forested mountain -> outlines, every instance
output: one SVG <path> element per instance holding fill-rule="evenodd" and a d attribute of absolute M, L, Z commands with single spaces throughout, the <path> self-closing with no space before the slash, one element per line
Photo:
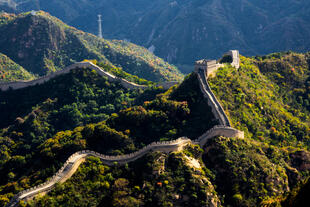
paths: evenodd
<path fill-rule="evenodd" d="M 310 174 L 309 109 L 309 54 L 300 54 L 287 52 L 255 57 L 241 57 L 241 66 L 238 70 L 227 64 L 218 70 L 216 75 L 208 80 L 212 89 L 222 104 L 234 127 L 245 132 L 245 138 L 215 137 L 207 141 L 205 147 L 191 144 L 179 152 L 166 153 L 160 152 L 152 152 L 133 162 L 123 165 L 116 163 L 109 166 L 96 158 L 88 158 L 70 179 L 58 185 L 49 193 L 26 203 L 30 206 L 201 206 L 284 206 L 301 201 L 300 196 L 307 194 L 308 185 L 307 180 Z M 165 91 L 159 88 L 150 87 L 144 91 L 128 90 L 116 82 L 111 83 L 94 72 L 87 69 L 80 69 L 55 78 L 44 84 L 22 89 L 0 92 L 0 110 L 5 112 L 9 118 L 1 120 L 0 141 L 1 154 L 0 171 L 0 205 L 6 204 L 16 193 L 42 183 L 56 172 L 64 161 L 74 152 L 85 149 L 111 155 L 119 155 L 135 152 L 151 142 L 173 140 L 181 136 L 185 136 L 193 140 L 214 126 L 219 124 L 199 87 L 199 80 L 196 73 L 189 74 L 182 83 Z M 22 200 L 18 206 L 27 205 Z M 17 103 L 24 104 L 21 108 Z"/>
<path fill-rule="evenodd" d="M 10 59 L 10 58 L 5 55 L 1 53 L 0 54 L 0 81 L 5 82 L 17 80 L 28 80 L 36 78 L 34 77 L 36 76 L 30 73 L 21 66 L 16 63 Z"/>
<path fill-rule="evenodd" d="M 85 59 L 95 59 L 111 66 L 121 67 L 125 71 L 130 73 L 152 81 L 177 80 L 182 80 L 182 75 L 175 66 L 170 65 L 143 48 L 125 41 L 109 40 L 102 39 L 88 33 L 83 32 L 65 24 L 58 19 L 44 12 L 36 12 L 34 15 L 28 12 L 17 15 L 4 13 L 0 15 L 0 52 L 6 55 L 29 72 L 38 75 L 42 76 L 61 69 L 75 62 L 81 61 Z"/>
<path fill-rule="evenodd" d="M 98 29 L 97 22 L 97 14 L 103 14 L 103 27 L 104 37 L 114 39 L 128 39 L 134 43 L 155 49 L 155 54 L 174 64 L 183 65 L 190 65 L 197 59 L 204 57 L 218 57 L 224 52 L 232 48 L 239 49 L 243 55 L 254 55 L 286 50 L 305 51 L 309 49 L 310 42 L 308 37 L 310 33 L 309 14 L 310 4 L 309 0 L 283 0 L 279 1 L 265 0 L 164 0 L 119 0 L 115 1 L 107 0 L 29 0 L 12 0 L 10 1 L 11 8 L 17 12 L 41 9 L 47 11 L 73 26 L 92 33 L 97 34 Z M 189 71 L 189 67 L 183 67 Z"/>

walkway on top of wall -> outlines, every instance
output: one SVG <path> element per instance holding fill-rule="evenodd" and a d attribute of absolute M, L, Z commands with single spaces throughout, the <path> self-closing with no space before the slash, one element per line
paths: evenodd
<path fill-rule="evenodd" d="M 198 75 L 199 82 L 200 84 L 200 88 L 205 98 L 207 98 L 208 102 L 208 105 L 211 106 L 212 110 L 213 113 L 218 120 L 219 120 L 220 124 L 226 126 L 231 127 L 231 124 L 223 108 L 212 91 L 208 83 L 206 75 L 204 70 L 199 70 L 197 75 Z"/>

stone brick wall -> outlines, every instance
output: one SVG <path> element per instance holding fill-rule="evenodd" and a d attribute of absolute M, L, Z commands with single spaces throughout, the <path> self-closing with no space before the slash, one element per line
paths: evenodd
<path fill-rule="evenodd" d="M 227 137 L 244 138 L 244 132 L 233 128 L 232 127 L 222 126 L 216 126 L 206 132 L 197 139 L 194 141 L 202 147 L 205 145 L 208 140 L 214 137 L 222 136 Z"/>
<path fill-rule="evenodd" d="M 226 126 L 231 126 L 231 124 L 224 110 L 214 94 L 213 93 L 207 81 L 207 79 L 206 74 L 204 70 L 199 70 L 197 74 L 201 91 L 206 99 L 208 100 L 208 104 L 211 108 L 214 115 L 216 119 L 218 119 L 221 125 Z"/>

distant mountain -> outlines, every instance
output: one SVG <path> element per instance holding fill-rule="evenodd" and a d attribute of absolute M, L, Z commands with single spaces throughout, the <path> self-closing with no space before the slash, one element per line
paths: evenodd
<path fill-rule="evenodd" d="M 154 55 L 146 49 L 125 41 L 109 40 L 102 39 L 88 33 L 83 32 L 67 25 L 58 19 L 44 12 L 29 13 L 27 12 L 16 16 L 4 13 L 0 16 L 0 51 L 17 63 L 33 74 L 44 75 L 59 70 L 75 62 L 87 59 L 95 59 L 110 65 L 120 67 L 127 72 L 152 81 L 179 80 L 183 77 L 176 67 L 170 65 Z"/>
<path fill-rule="evenodd" d="M 15 0 L 9 2 L 16 2 L 16 12 L 40 8 L 47 11 L 73 26 L 92 33 L 97 34 L 97 14 L 103 14 L 103 27 L 104 37 L 116 39 L 127 39 L 137 44 L 152 48 L 157 55 L 172 63 L 180 65 L 191 65 L 194 60 L 204 57 L 216 58 L 229 49 L 239 49 L 243 55 L 251 55 L 264 54 L 276 51 L 292 50 L 301 51 L 309 50 L 310 46 L 309 36 L 310 32 L 310 2 L 306 0 L 284 0 L 280 1 L 262 0 L 238 0 L 234 1 L 226 0 L 136 0 L 129 1 L 123 0 L 114 1 L 106 0 L 36 0 Z"/>
<path fill-rule="evenodd" d="M 4 82 L 18 80 L 27 80 L 35 78 L 35 76 L 13 61 L 8 57 L 5 55 L 0 53 L 0 81 Z"/>

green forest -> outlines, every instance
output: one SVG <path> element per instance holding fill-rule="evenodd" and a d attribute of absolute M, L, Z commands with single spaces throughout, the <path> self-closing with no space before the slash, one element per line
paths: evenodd
<path fill-rule="evenodd" d="M 13 194 L 23 189 L 34 186 L 48 178 L 60 167 L 62 162 L 71 154 L 78 150 L 85 149 L 92 149 L 103 153 L 116 155 L 135 151 L 141 147 L 154 141 L 175 139 L 186 134 L 190 137 L 196 138 L 206 129 L 211 128 L 216 123 L 210 110 L 199 91 L 199 86 L 194 75 L 189 76 L 180 86 L 164 93 L 163 89 L 150 86 L 147 90 L 128 90 L 121 87 L 119 83 L 111 83 L 105 78 L 88 69 L 73 70 L 68 74 L 62 75 L 43 84 L 18 90 L 11 90 L 0 93 L 1 100 L 0 109 L 4 112 L 0 122 L 4 128 L 0 131 L 1 141 L 1 163 L 0 170 L 2 179 L 1 184 L 3 202 L 8 200 Z M 189 90 L 185 93 L 181 91 L 185 87 Z M 198 124 L 200 120 L 205 120 L 205 124 Z M 204 119 L 199 118 L 204 113 Z M 27 173 L 22 169 L 28 168 Z"/>
<path fill-rule="evenodd" d="M 307 194 L 309 186 L 310 143 L 309 138 L 309 54 L 301 54 L 286 52 L 254 57 L 241 57 L 241 66 L 238 70 L 227 64 L 218 70 L 216 76 L 207 79 L 214 93 L 221 103 L 233 126 L 245 132 L 245 138 L 216 137 L 209 140 L 202 149 L 197 145 L 189 145 L 181 151 L 172 153 L 152 152 L 134 162 L 123 165 L 116 163 L 109 167 L 96 157 L 90 157 L 78 169 L 72 177 L 63 184 L 59 184 L 49 193 L 38 197 L 28 202 L 21 201 L 18 206 L 209 206 L 296 206 L 301 200 L 301 196 Z M 155 141 L 168 141 L 184 136 L 194 140 L 218 123 L 201 92 L 196 72 L 186 76 L 183 82 L 165 91 L 161 88 L 157 88 L 151 83 L 126 73 L 119 68 L 115 68 L 96 62 L 104 69 L 112 73 L 139 83 L 148 83 L 149 88 L 144 90 L 125 90 L 118 82 L 110 83 L 107 79 L 88 69 L 73 70 L 68 74 L 59 76 L 43 84 L 18 90 L 0 92 L 1 127 L 0 134 L 0 204 L 5 205 L 16 193 L 44 182 L 58 170 L 70 155 L 80 150 L 87 149 L 109 155 L 121 155 L 134 152 Z"/>
<path fill-rule="evenodd" d="M 17 64 L 4 54 L 0 53 L 0 82 L 6 82 L 20 80 L 30 80 L 35 78 L 36 77 L 35 75 L 30 73 L 22 67 L 21 66 Z"/>

